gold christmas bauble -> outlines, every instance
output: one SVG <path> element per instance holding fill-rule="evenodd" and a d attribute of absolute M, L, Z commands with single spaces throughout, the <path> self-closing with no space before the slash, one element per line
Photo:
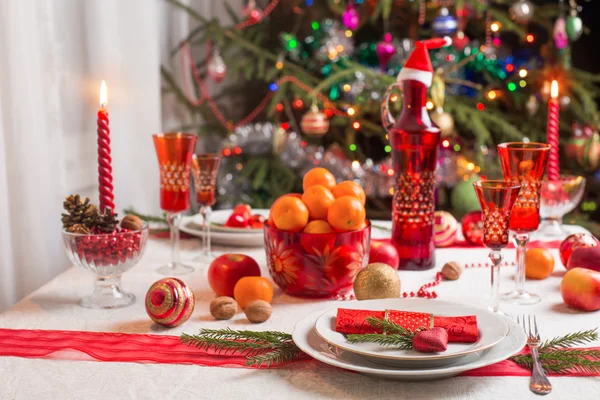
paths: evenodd
<path fill-rule="evenodd" d="M 455 124 L 452 115 L 444 111 L 440 107 L 436 111 L 431 114 L 431 118 L 434 123 L 440 128 L 441 137 L 448 137 L 453 133 Z"/>
<path fill-rule="evenodd" d="M 361 270 L 357 275 L 354 282 L 354 289 L 356 300 L 382 299 L 387 298 L 400 298 L 400 280 L 396 270 L 387 264 L 381 263 L 371 263 Z"/>
<path fill-rule="evenodd" d="M 309 136 L 321 136 L 326 134 L 329 128 L 330 123 L 326 114 L 318 110 L 317 105 L 313 105 L 310 111 L 303 115 L 300 124 L 301 129 L 303 133 Z"/>

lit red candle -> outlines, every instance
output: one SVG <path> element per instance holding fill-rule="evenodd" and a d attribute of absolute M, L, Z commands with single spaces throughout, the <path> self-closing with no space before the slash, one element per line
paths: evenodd
<path fill-rule="evenodd" d="M 106 208 L 110 208 L 114 213 L 115 207 L 114 202 L 112 169 L 111 162 L 110 133 L 108 113 L 106 109 L 107 101 L 107 87 L 104 79 L 101 84 L 100 93 L 100 108 L 97 115 L 98 155 L 99 191 L 99 205 L 100 211 L 104 211 Z"/>
<path fill-rule="evenodd" d="M 551 98 L 549 102 L 547 130 L 547 143 L 552 146 L 550 150 L 547 168 L 547 175 L 549 180 L 556 181 L 559 179 L 559 111 L 558 92 L 558 84 L 556 80 L 553 80 L 551 87 Z"/>

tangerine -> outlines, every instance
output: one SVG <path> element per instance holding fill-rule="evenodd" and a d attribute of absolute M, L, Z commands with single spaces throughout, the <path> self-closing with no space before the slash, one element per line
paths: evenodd
<path fill-rule="evenodd" d="M 300 199 L 301 199 L 302 195 L 298 193 L 288 193 L 290 194 L 285 194 L 277 198 L 272 204 L 270 210 L 269 216 L 267 221 L 269 226 L 274 227 L 275 227 L 275 223 L 273 219 L 273 210 L 278 201 L 283 198 L 287 196 L 294 197 Z"/>
<path fill-rule="evenodd" d="M 555 261 L 553 255 L 548 249 L 540 248 L 533 248 L 526 251 L 526 277 L 530 279 L 545 279 L 551 274 L 554 268 Z"/>
<path fill-rule="evenodd" d="M 271 304 L 274 292 L 271 281 L 264 277 L 258 276 L 247 276 L 240 279 L 236 284 L 234 288 L 234 298 L 243 310 L 250 302 L 256 300 L 264 300 Z"/>
<path fill-rule="evenodd" d="M 316 185 L 321 185 L 330 190 L 336 185 L 336 181 L 334 175 L 326 169 L 321 167 L 311 169 L 305 174 L 303 180 L 303 190 L 306 191 L 310 187 Z"/>
<path fill-rule="evenodd" d="M 362 187 L 358 184 L 352 181 L 347 180 L 340 183 L 335 186 L 331 191 L 336 199 L 343 196 L 353 196 L 357 198 L 361 201 L 362 205 L 364 206 L 366 202 L 366 195 Z"/>
<path fill-rule="evenodd" d="M 365 209 L 360 200 L 352 196 L 342 196 L 334 201 L 332 205 L 329 208 L 327 218 L 328 223 L 339 231 L 347 231 L 356 230 L 362 227 L 365 221 L 366 213 Z"/>
<path fill-rule="evenodd" d="M 315 234 L 334 233 L 335 231 L 331 225 L 327 221 L 321 220 L 313 220 L 308 223 L 305 227 L 303 231 L 305 233 Z"/>
<path fill-rule="evenodd" d="M 315 220 L 326 220 L 328 209 L 335 200 L 334 195 L 325 187 L 321 185 L 313 185 L 306 189 L 302 197 L 302 201 L 306 206 L 308 210 L 310 219 Z"/>

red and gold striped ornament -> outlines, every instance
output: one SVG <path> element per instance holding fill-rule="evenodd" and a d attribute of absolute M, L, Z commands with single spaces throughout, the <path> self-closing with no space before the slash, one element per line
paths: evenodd
<path fill-rule="evenodd" d="M 435 223 L 434 224 L 434 240 L 436 247 L 447 247 L 452 245 L 456 241 L 458 226 L 458 222 L 449 212 L 443 211 L 436 211 L 434 214 Z"/>
<path fill-rule="evenodd" d="M 175 278 L 163 278 L 151 285 L 146 295 L 145 303 L 146 311 L 150 318 L 156 323 L 165 327 L 175 327 L 180 325 L 187 321 L 193 312 L 195 304 L 195 298 L 191 289 L 186 283 L 179 279 Z"/>
<path fill-rule="evenodd" d="M 309 111 L 303 115 L 300 124 L 303 133 L 309 136 L 321 136 L 327 133 L 330 125 L 327 115 L 319 110 L 317 106 L 313 104 L 310 111 Z"/>

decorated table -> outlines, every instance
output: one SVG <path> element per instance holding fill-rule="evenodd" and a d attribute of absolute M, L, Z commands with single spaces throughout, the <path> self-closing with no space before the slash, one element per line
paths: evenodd
<path fill-rule="evenodd" d="M 529 376 L 463 376 L 431 382 L 401 382 L 370 377 L 326 365 L 313 360 L 304 360 L 269 369 L 260 369 L 229 366 L 216 367 L 160 363 L 112 362 L 96 360 L 80 352 L 62 351 L 43 358 L 0 357 L 0 367 L 3 373 L 1 398 L 13 399 L 48 398 L 205 398 L 218 399 L 241 398 L 436 398 L 465 398 L 474 399 L 535 397 L 528 389 Z M 163 277 L 155 269 L 168 257 L 169 247 L 166 240 L 151 238 L 141 261 L 123 277 L 123 286 L 137 297 L 132 306 L 110 310 L 97 310 L 80 307 L 76 302 L 91 290 L 90 273 L 81 269 L 71 268 L 0 315 L 0 328 L 84 331 L 167 335 L 194 334 L 202 328 L 218 329 L 228 327 L 235 329 L 293 331 L 295 324 L 305 316 L 315 311 L 344 306 L 346 301 L 301 299 L 283 294 L 276 289 L 271 319 L 259 325 L 250 323 L 241 312 L 229 321 L 217 321 L 209 314 L 209 303 L 215 297 L 207 282 L 207 265 L 194 264 L 198 271 L 184 278 L 195 294 L 196 306 L 191 318 L 182 325 L 169 329 L 154 324 L 146 315 L 143 300 L 150 284 Z M 444 263 L 454 261 L 475 266 L 465 269 L 460 279 L 453 281 L 443 281 L 434 289 L 438 297 L 430 302 L 441 300 L 486 307 L 489 296 L 489 268 L 477 266 L 486 262 L 487 250 L 483 248 L 453 248 L 436 250 L 436 269 L 421 272 L 403 271 L 399 272 L 403 291 L 415 291 L 424 283 L 432 281 Z M 549 338 L 578 330 L 595 329 L 598 325 L 597 313 L 585 313 L 572 310 L 563 303 L 558 287 L 565 271 L 559 263 L 550 278 L 526 283 L 543 297 L 540 303 L 527 307 L 502 304 L 502 309 L 512 316 L 527 313 L 536 315 L 542 338 Z M 551 377 L 553 388 L 550 398 L 571 399 L 585 399 L 600 391 L 600 379 L 596 377 Z M 264 248 L 233 248 L 215 247 L 216 252 L 238 252 L 252 256 L 260 264 L 263 276 L 268 276 Z M 200 245 L 196 239 L 182 240 L 182 259 L 189 260 L 199 253 Z M 511 288 L 514 266 L 506 266 L 501 270 L 501 290 Z M 515 250 L 509 249 L 504 252 L 509 265 L 514 261 Z M 558 249 L 551 250 L 558 261 Z"/>

